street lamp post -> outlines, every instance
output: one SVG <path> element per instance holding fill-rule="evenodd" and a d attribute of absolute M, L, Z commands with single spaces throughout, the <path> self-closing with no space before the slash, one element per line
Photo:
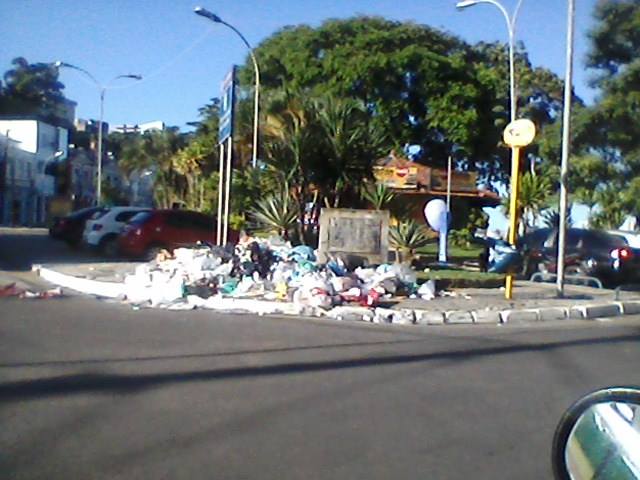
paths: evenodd
<path fill-rule="evenodd" d="M 195 7 L 194 12 L 198 15 L 220 24 L 224 25 L 234 31 L 241 39 L 249 50 L 250 55 L 253 63 L 255 74 L 254 113 L 253 138 L 253 144 L 252 165 L 255 169 L 257 165 L 258 145 L 259 111 L 259 102 L 260 80 L 260 76 L 258 64 L 252 47 L 239 30 L 232 25 L 226 22 L 213 13 L 201 7 Z"/>
<path fill-rule="evenodd" d="M 93 75 L 86 70 L 82 68 L 62 61 L 58 61 L 53 64 L 57 67 L 64 67 L 76 70 L 86 75 L 98 88 L 100 92 L 100 110 L 98 126 L 97 164 L 96 204 L 101 205 L 102 160 L 103 136 L 104 98 L 105 100 L 105 94 L 111 83 L 118 79 L 125 78 L 141 80 L 143 76 L 136 74 L 125 74 L 116 76 L 105 84 L 101 84 Z"/>
<path fill-rule="evenodd" d="M 509 49 L 509 63 L 510 85 L 510 122 L 516 120 L 517 106 L 515 76 L 515 62 L 514 58 L 515 40 L 515 29 L 518 14 L 523 0 L 519 0 L 512 17 L 510 17 L 505 7 L 496 0 L 465 0 L 457 3 L 455 8 L 462 9 L 470 7 L 478 4 L 485 3 L 490 4 L 498 8 L 502 13 L 506 21 L 509 39 L 508 45 Z"/>

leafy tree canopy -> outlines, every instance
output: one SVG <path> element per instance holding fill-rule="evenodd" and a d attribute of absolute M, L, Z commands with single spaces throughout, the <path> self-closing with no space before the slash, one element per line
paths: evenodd
<path fill-rule="evenodd" d="M 52 63 L 29 63 L 24 57 L 17 57 L 12 62 L 12 68 L 4 73 L 4 85 L 0 85 L 0 112 L 12 114 L 37 114 L 43 116 L 55 116 L 56 108 L 65 98 L 63 92 L 64 86 L 58 79 L 58 69 Z"/>
<path fill-rule="evenodd" d="M 502 131 L 508 120 L 508 63 L 505 45 L 481 44 L 470 46 L 455 36 L 430 27 L 409 22 L 396 22 L 377 17 L 357 17 L 345 20 L 329 20 L 316 29 L 306 26 L 286 27 L 263 42 L 255 51 L 260 63 L 263 89 L 267 97 L 270 91 L 284 88 L 299 91 L 311 98 L 330 96 L 355 99 L 363 105 L 367 114 L 365 121 L 386 134 L 387 149 L 407 144 L 422 145 L 426 161 L 435 165 L 444 165 L 449 154 L 455 149 L 461 168 L 478 171 L 483 181 L 504 180 L 508 151 L 500 142 Z M 519 79 L 520 112 L 542 126 L 556 121 L 561 104 L 563 83 L 548 70 L 532 67 L 522 45 L 517 56 Z M 253 81 L 252 65 L 248 63 L 240 72 L 242 82 L 250 86 Z"/>
<path fill-rule="evenodd" d="M 584 142 L 587 147 L 599 154 L 607 166 L 595 165 L 601 182 L 595 186 L 593 196 L 600 208 L 596 219 L 599 224 L 614 225 L 621 215 L 629 213 L 640 218 L 640 204 L 637 200 L 637 178 L 640 174 L 640 0 L 618 0 L 614 1 L 601 1 L 597 4 L 594 15 L 597 24 L 590 33 L 591 47 L 586 64 L 596 72 L 593 84 L 599 88 L 600 94 L 590 113 L 588 124 L 589 135 Z"/>

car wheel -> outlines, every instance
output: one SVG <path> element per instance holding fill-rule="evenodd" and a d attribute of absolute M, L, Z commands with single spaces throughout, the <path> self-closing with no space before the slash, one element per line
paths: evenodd
<path fill-rule="evenodd" d="M 74 250 L 79 250 L 81 247 L 81 241 L 77 240 L 73 240 L 67 239 L 66 242 L 69 248 L 73 249 Z"/>
<path fill-rule="evenodd" d="M 119 252 L 117 241 L 117 237 L 108 237 L 104 239 L 101 243 L 101 251 L 105 256 L 110 257 L 116 257 Z"/>

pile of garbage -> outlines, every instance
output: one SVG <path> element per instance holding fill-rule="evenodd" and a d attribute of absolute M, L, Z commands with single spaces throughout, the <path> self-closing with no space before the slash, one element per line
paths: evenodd
<path fill-rule="evenodd" d="M 245 237 L 237 245 L 224 247 L 201 245 L 194 248 L 178 248 L 172 254 L 164 251 L 152 262 L 138 266 L 135 272 L 125 278 L 126 299 L 133 304 L 176 309 L 207 308 L 246 311 L 257 313 L 283 313 L 337 316 L 353 314 L 364 316 L 385 301 L 400 295 L 432 299 L 435 295 L 435 286 L 432 281 L 418 286 L 415 272 L 409 266 L 397 264 L 385 264 L 374 267 L 348 267 L 341 257 L 332 258 L 324 264 L 318 263 L 315 251 L 306 245 L 294 246 L 277 236 L 266 239 Z"/>

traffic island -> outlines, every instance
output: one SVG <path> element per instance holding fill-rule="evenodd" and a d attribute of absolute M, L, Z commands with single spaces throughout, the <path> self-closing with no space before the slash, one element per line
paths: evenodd
<path fill-rule="evenodd" d="M 215 295 L 204 298 L 181 291 L 173 301 L 153 303 L 149 298 L 142 300 L 128 297 L 126 278 L 146 264 L 141 263 L 75 264 L 34 266 L 42 278 L 57 285 L 101 298 L 118 299 L 134 308 L 162 308 L 174 310 L 207 309 L 224 312 L 253 313 L 259 315 L 290 315 L 300 317 L 321 317 L 337 321 L 353 321 L 397 325 L 413 325 L 420 326 L 449 325 L 453 328 L 459 325 L 476 325 L 523 324 L 571 319 L 593 319 L 640 313 L 640 295 L 634 292 L 617 292 L 581 286 L 567 286 L 564 299 L 556 298 L 554 285 L 522 281 L 516 281 L 513 300 L 505 300 L 503 288 L 463 288 L 447 290 L 434 289 L 431 299 L 398 295 L 378 299 L 378 306 L 357 304 L 344 301 L 339 305 L 310 304 L 308 298 L 302 301 L 270 299 L 251 297 L 244 298 Z M 175 292 L 183 287 L 176 285 L 166 287 Z M 155 291 L 160 296 L 166 292 Z"/>

